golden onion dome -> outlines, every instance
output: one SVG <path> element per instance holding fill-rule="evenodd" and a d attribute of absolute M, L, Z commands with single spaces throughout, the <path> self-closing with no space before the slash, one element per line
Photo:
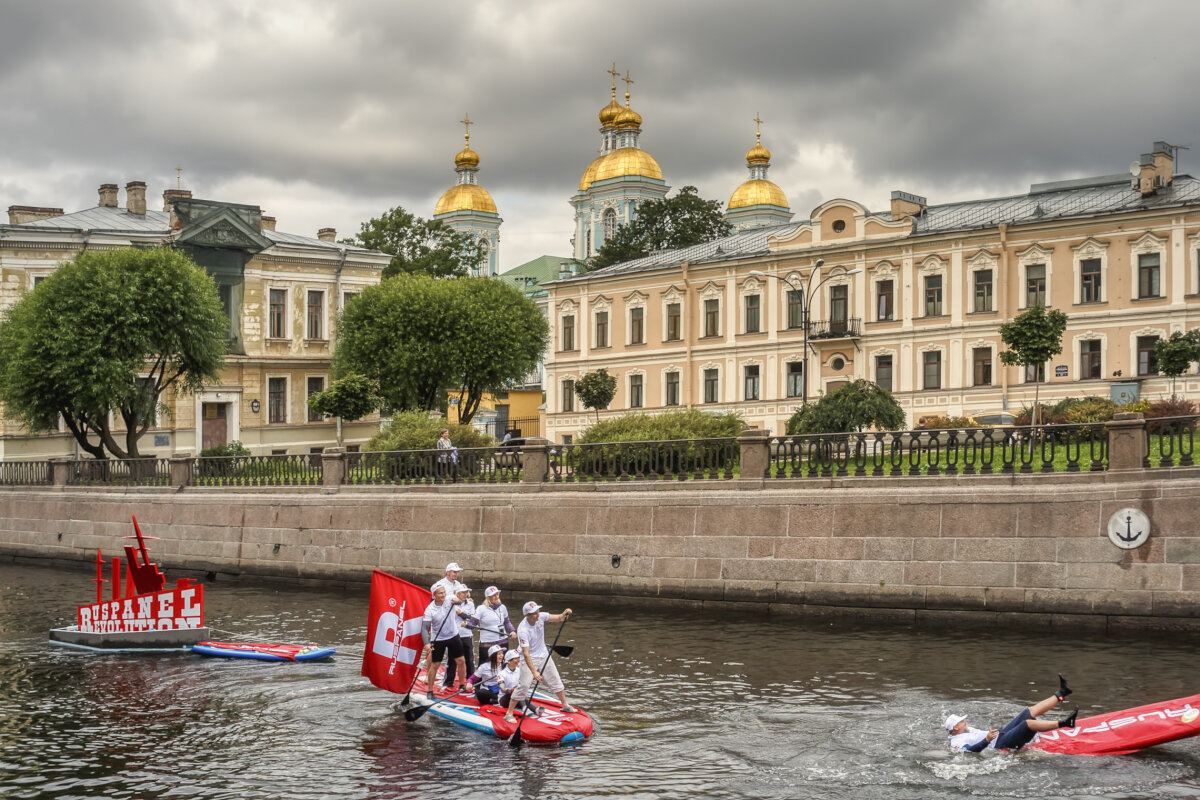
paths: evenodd
<path fill-rule="evenodd" d="M 769 150 L 762 146 L 760 142 L 756 142 L 755 146 L 746 152 L 746 160 L 748 165 L 763 164 L 769 164 L 771 154 Z"/>
<path fill-rule="evenodd" d="M 609 103 L 599 113 L 599 120 L 602 126 L 607 127 L 613 126 L 618 115 L 622 112 L 622 108 L 615 98 L 615 86 L 613 96 Z"/>
<path fill-rule="evenodd" d="M 479 154 L 470 148 L 468 143 L 455 157 L 454 161 L 456 168 L 460 169 L 465 168 L 477 168 L 480 162 Z"/>
<path fill-rule="evenodd" d="M 630 128 L 640 128 L 642 123 L 642 116 L 627 106 L 617 115 L 614 123 L 615 127 L 623 129 Z"/>
<path fill-rule="evenodd" d="M 580 185 L 580 190 L 586 190 L 592 183 L 616 177 L 636 176 L 662 180 L 662 171 L 655 159 L 646 151 L 636 148 L 623 148 L 613 151 L 594 162 L 585 172 Z"/>
<path fill-rule="evenodd" d="M 745 182 L 734 191 L 727 205 L 727 210 L 760 205 L 769 205 L 788 208 L 788 202 L 786 196 L 780 187 L 771 181 L 760 179 L 754 179 Z"/>
<path fill-rule="evenodd" d="M 468 211 L 497 213 L 497 208 L 492 198 L 486 189 L 476 184 L 458 184 L 447 190 L 440 198 L 435 208 L 434 216 L 457 211 Z"/>

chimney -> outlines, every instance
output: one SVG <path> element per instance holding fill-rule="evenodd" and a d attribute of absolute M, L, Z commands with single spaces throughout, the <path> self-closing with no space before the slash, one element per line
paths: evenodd
<path fill-rule="evenodd" d="M 901 191 L 892 191 L 891 196 L 891 216 L 897 220 L 907 216 L 917 216 L 927 209 L 927 201 L 925 197 L 919 196 Z"/>
<path fill-rule="evenodd" d="M 1144 197 L 1153 194 L 1158 190 L 1165 188 L 1171 184 L 1173 178 L 1174 166 L 1173 147 L 1165 142 L 1159 141 L 1154 143 L 1154 147 L 1151 153 L 1142 154 L 1138 162 L 1138 171 L 1137 188 Z"/>
<path fill-rule="evenodd" d="M 64 215 L 64 210 L 60 208 L 40 207 L 13 205 L 8 208 L 9 224 L 16 225 Z"/>
<path fill-rule="evenodd" d="M 327 227 L 319 230 L 317 236 L 319 240 L 329 242 L 336 242 L 336 229 L 331 227 Z"/>
<path fill-rule="evenodd" d="M 118 206 L 118 184 L 106 183 L 99 186 L 99 206 L 115 208 Z"/>
<path fill-rule="evenodd" d="M 141 216 L 146 215 L 146 184 L 142 181 L 131 181 L 126 184 L 126 209 L 129 213 Z"/>
<path fill-rule="evenodd" d="M 261 226 L 263 230 L 276 231 L 276 220 L 275 216 L 261 215 Z"/>
<path fill-rule="evenodd" d="M 163 192 L 163 212 L 172 212 L 172 201 L 176 199 L 191 199 L 193 195 L 190 190 L 174 189 L 168 189 Z"/>

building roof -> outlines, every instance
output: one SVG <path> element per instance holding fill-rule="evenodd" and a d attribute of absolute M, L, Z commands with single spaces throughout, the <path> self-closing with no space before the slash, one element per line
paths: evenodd
<path fill-rule="evenodd" d="M 1171 184 L 1153 195 L 1145 196 L 1131 186 L 1130 175 L 1123 175 L 1034 184 L 1028 194 L 929 206 L 917 216 L 913 236 L 919 236 L 990 228 L 1002 223 L 1013 225 L 1182 206 L 1200 205 L 1200 180 L 1188 175 L 1175 175 Z M 686 248 L 655 252 L 643 258 L 614 265 L 586 274 L 597 277 L 650 270 L 687 263 L 692 264 L 764 255 L 768 252 L 768 240 L 774 236 L 785 236 L 801 226 L 811 224 L 809 219 L 750 229 L 707 243 Z M 879 212 L 871 216 L 892 221 L 890 212 Z"/>
<path fill-rule="evenodd" d="M 560 272 L 560 265 L 565 262 L 571 264 L 582 264 L 569 256 L 561 256 L 543 255 L 511 269 L 497 276 L 502 280 L 509 282 L 528 294 L 533 294 L 543 290 L 541 286 L 550 281 L 558 279 Z"/>

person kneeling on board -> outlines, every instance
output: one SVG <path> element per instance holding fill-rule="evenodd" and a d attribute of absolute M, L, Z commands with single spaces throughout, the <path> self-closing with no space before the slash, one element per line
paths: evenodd
<path fill-rule="evenodd" d="M 1016 751 L 1031 741 L 1038 732 L 1075 727 L 1078 707 L 1065 719 L 1058 722 L 1038 719 L 1044 714 L 1063 702 L 1066 696 L 1072 693 L 1065 678 L 1059 674 L 1060 688 L 1051 697 L 1024 709 L 1001 729 L 982 730 L 967 727 L 965 715 L 952 714 L 946 718 L 944 725 L 949 734 L 949 746 L 956 751 L 979 752 L 985 749 L 1007 750 Z"/>
<path fill-rule="evenodd" d="M 427 698 L 433 700 L 438 667 L 444 655 L 448 655 L 455 665 L 462 684 L 460 688 L 466 689 L 466 670 L 462 649 L 458 618 L 454 610 L 454 605 L 448 597 L 445 586 L 436 583 L 433 588 L 433 600 L 426 608 L 423 619 L 423 636 L 427 637 L 426 652 L 426 670 Z"/>
<path fill-rule="evenodd" d="M 503 670 L 503 648 L 499 645 L 494 645 L 489 648 L 486 661 L 481 663 L 475 671 L 468 679 L 468 684 L 474 688 L 476 698 L 480 705 L 494 705 L 498 704 L 500 693 L 500 674 Z"/>
<path fill-rule="evenodd" d="M 506 722 L 516 722 L 513 711 L 521 706 L 522 701 L 532 698 L 531 686 L 535 682 L 543 684 L 557 695 L 563 713 L 573 713 L 577 710 L 566 702 L 565 689 L 545 640 L 545 622 L 562 622 L 573 613 L 569 607 L 561 613 L 554 615 L 541 611 L 541 606 L 532 600 L 523 605 L 524 618 L 517 628 L 518 644 L 521 656 L 519 684 L 514 694 L 505 718 Z"/>

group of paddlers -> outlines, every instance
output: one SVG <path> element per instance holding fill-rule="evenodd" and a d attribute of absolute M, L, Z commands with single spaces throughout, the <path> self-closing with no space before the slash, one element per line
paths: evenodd
<path fill-rule="evenodd" d="M 565 714 L 576 710 L 567 703 L 564 686 L 545 640 L 545 623 L 563 621 L 573 613 L 569 608 L 558 614 L 546 613 L 539 604 L 531 600 L 522 606 L 523 619 L 514 627 L 498 586 L 488 586 L 484 591 L 484 601 L 477 607 L 473 601 L 471 588 L 458 580 L 463 570 L 459 564 L 452 562 L 446 566 L 444 577 L 431 586 L 432 600 L 423 615 L 428 699 L 434 699 L 434 684 L 443 659 L 447 661 L 442 685 L 451 688 L 458 684 L 458 694 L 473 691 L 479 703 L 496 705 L 506 709 L 506 721 L 515 722 L 514 711 L 523 708 L 536 682 L 556 693 Z M 474 663 L 474 631 L 479 631 L 478 666 Z"/>

